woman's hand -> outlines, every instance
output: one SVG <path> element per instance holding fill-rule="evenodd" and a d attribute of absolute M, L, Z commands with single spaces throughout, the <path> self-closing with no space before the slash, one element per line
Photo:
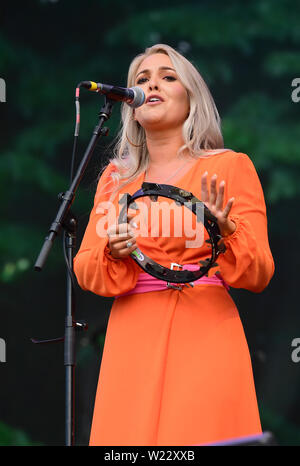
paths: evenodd
<path fill-rule="evenodd" d="M 134 236 L 134 232 L 130 223 L 132 217 L 128 216 L 128 223 L 118 224 L 112 225 L 107 229 L 107 233 L 109 241 L 108 245 L 111 254 L 113 258 L 118 259 L 123 259 L 129 256 L 137 247 L 136 240 Z"/>
<path fill-rule="evenodd" d="M 234 197 L 230 198 L 227 204 L 223 210 L 224 195 L 225 181 L 221 181 L 219 185 L 219 192 L 217 192 L 216 184 L 217 180 L 217 174 L 213 175 L 211 179 L 210 192 L 209 194 L 208 187 L 207 178 L 208 172 L 205 172 L 202 177 L 201 182 L 201 199 L 205 204 L 212 214 L 217 218 L 217 222 L 219 227 L 221 236 L 225 237 L 233 233 L 236 229 L 236 224 L 227 218 L 234 202 Z"/>

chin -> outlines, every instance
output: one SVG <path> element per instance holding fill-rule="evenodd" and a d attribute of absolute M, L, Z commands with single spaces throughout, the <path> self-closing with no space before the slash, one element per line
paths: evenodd
<path fill-rule="evenodd" d="M 142 127 L 146 130 L 157 129 L 162 128 L 165 126 L 166 122 L 163 118 L 155 117 L 151 118 L 148 118 L 144 120 L 140 123 Z"/>
<path fill-rule="evenodd" d="M 154 129 L 161 128 L 159 129 L 173 128 L 178 127 L 179 122 L 178 121 L 170 120 L 165 116 L 167 115 L 161 115 L 155 114 L 157 115 L 152 115 L 145 118 L 140 122 L 141 125 L 145 130 L 153 128 Z"/>

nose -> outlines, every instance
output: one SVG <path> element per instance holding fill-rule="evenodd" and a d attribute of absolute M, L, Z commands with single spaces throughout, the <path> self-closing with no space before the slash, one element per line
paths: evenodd
<path fill-rule="evenodd" d="M 149 88 L 151 91 L 154 90 L 158 90 L 158 86 L 153 84 L 154 85 L 149 84 Z"/>
<path fill-rule="evenodd" d="M 148 85 L 149 86 L 149 90 L 157 90 L 159 89 L 158 84 L 157 78 L 153 75 L 149 80 Z"/>

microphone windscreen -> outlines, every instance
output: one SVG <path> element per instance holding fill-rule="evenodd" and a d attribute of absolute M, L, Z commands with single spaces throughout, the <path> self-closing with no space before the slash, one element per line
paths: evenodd
<path fill-rule="evenodd" d="M 132 102 L 128 104 L 130 106 L 134 108 L 136 108 L 144 104 L 145 100 L 145 95 L 143 91 L 140 87 L 132 87 L 131 89 L 134 93 L 134 98 Z"/>

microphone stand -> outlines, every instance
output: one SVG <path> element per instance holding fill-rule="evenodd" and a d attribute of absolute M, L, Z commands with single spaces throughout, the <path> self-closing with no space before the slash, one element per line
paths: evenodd
<path fill-rule="evenodd" d="M 74 391 L 75 385 L 74 381 L 76 360 L 75 355 L 75 336 L 76 330 L 86 330 L 88 325 L 84 322 L 76 322 L 75 317 L 75 307 L 74 292 L 75 284 L 73 268 L 73 260 L 76 243 L 77 223 L 76 219 L 70 209 L 75 197 L 75 195 L 98 141 L 101 136 L 107 136 L 108 132 L 108 128 L 103 127 L 104 122 L 110 118 L 112 111 L 114 101 L 105 96 L 105 102 L 99 113 L 99 121 L 94 129 L 93 134 L 81 162 L 68 190 L 64 193 L 60 193 L 59 197 L 61 204 L 54 221 L 51 225 L 44 243 L 35 264 L 35 271 L 41 271 L 51 250 L 54 241 L 60 232 L 64 229 L 64 252 L 67 265 L 67 282 L 66 291 L 67 295 L 64 337 L 48 340 L 30 339 L 33 343 L 37 344 L 54 343 L 64 341 L 65 388 L 65 440 L 66 446 L 73 446 L 75 443 L 75 402 Z"/>

